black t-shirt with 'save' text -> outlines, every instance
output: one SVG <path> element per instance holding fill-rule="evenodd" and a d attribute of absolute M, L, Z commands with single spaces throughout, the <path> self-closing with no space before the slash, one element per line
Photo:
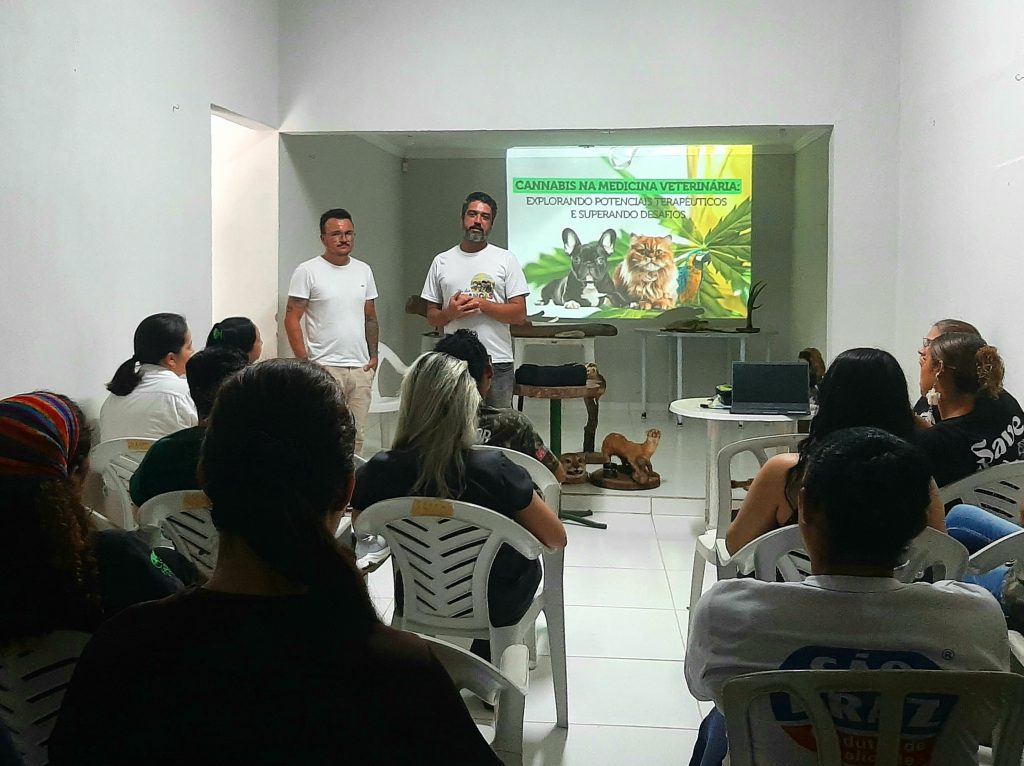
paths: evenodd
<path fill-rule="evenodd" d="M 934 480 L 941 487 L 965 477 L 979 470 L 1003 463 L 1024 459 L 1024 411 L 1011 394 L 1004 392 L 996 399 L 978 398 L 973 411 L 965 415 L 940 421 L 931 428 L 916 430 L 914 440 L 926 453 L 930 459 Z"/>

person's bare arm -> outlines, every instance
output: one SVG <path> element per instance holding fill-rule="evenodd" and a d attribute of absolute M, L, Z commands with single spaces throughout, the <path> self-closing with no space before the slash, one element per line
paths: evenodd
<path fill-rule="evenodd" d="M 726 535 L 726 546 L 730 553 L 735 553 L 748 543 L 760 536 L 779 527 L 780 506 L 789 511 L 789 506 L 785 496 L 785 486 L 788 472 L 796 463 L 797 455 L 788 453 L 771 457 L 757 473 L 734 521 L 729 525 Z M 727 524 L 729 509 L 720 509 L 719 524 Z"/>
<path fill-rule="evenodd" d="M 929 490 L 930 500 L 927 512 L 927 526 L 931 527 L 941 532 L 946 532 L 945 520 L 945 509 L 940 497 L 937 485 L 934 480 L 931 480 Z"/>
<path fill-rule="evenodd" d="M 565 529 L 557 514 L 534 492 L 530 504 L 525 508 L 517 513 L 515 520 L 529 531 L 546 547 L 554 549 L 563 549 L 567 543 L 567 537 Z"/>
<path fill-rule="evenodd" d="M 484 299 L 474 299 L 471 305 L 482 313 L 500 322 L 511 325 L 520 325 L 526 323 L 526 296 L 517 296 L 509 299 L 507 303 L 497 303 Z"/>
<path fill-rule="evenodd" d="M 364 330 L 369 356 L 369 360 L 363 369 L 366 370 L 376 369 L 378 365 L 379 327 L 376 313 L 374 299 L 365 301 L 364 308 Z"/>
<path fill-rule="evenodd" d="M 301 327 L 301 320 L 310 302 L 306 299 L 289 296 L 286 305 L 286 313 L 284 322 L 287 337 L 294 356 L 299 359 L 305 359 L 307 355 Z"/>

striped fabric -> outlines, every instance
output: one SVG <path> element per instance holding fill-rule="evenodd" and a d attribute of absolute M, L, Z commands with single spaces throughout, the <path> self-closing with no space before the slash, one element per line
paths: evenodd
<path fill-rule="evenodd" d="M 34 392 L 0 400 L 0 476 L 16 476 L 30 478 L 68 478 L 69 459 L 77 450 L 81 426 L 74 411 L 65 397 L 47 392 Z"/>

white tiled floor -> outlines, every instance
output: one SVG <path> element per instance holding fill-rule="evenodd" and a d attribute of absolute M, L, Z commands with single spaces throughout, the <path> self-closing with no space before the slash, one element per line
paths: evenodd
<path fill-rule="evenodd" d="M 616 493 L 612 503 L 602 502 L 602 496 L 575 493 L 573 507 L 595 509 L 594 518 L 609 524 L 605 531 L 568 524 L 569 544 L 566 551 L 565 582 L 570 724 L 568 731 L 556 728 L 546 627 L 538 628 L 538 667 L 531 672 L 526 711 L 524 763 L 536 766 L 558 764 L 597 766 L 680 764 L 688 762 L 700 720 L 710 707 L 693 699 L 686 688 L 683 669 L 694 536 L 702 530 L 704 429 L 689 424 L 679 429 L 667 413 L 642 422 L 638 412 L 615 406 L 602 406 L 599 436 L 613 429 L 639 439 L 649 427 L 662 429 L 663 437 L 653 463 L 664 479 L 660 493 Z M 369 577 L 369 586 L 377 608 L 388 619 L 394 607 L 390 563 Z M 566 405 L 564 445 L 571 450 L 585 416 Z M 527 406 L 527 411 L 546 438 L 546 408 Z M 481 706 L 468 703 L 475 716 L 486 717 Z M 710 567 L 705 575 L 705 589 L 715 578 Z M 369 429 L 368 442 L 376 435 Z"/>

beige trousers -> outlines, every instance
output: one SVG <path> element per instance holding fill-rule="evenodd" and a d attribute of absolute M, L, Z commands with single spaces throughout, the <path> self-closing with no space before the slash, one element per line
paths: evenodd
<path fill-rule="evenodd" d="M 326 369 L 337 379 L 343 391 L 349 410 L 353 417 L 356 431 L 354 450 L 356 455 L 360 455 L 364 440 L 364 428 L 371 402 L 371 387 L 375 371 L 371 370 L 367 371 L 359 367 L 352 368 L 330 367 Z"/>

